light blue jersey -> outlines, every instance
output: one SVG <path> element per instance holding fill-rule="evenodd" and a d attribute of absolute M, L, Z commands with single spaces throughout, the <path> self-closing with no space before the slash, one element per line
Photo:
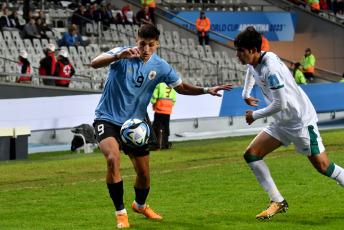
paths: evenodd
<path fill-rule="evenodd" d="M 146 114 L 148 105 L 157 84 L 164 82 L 171 88 L 173 88 L 181 84 L 181 80 L 178 76 L 173 68 L 164 60 L 154 53 L 147 62 L 143 62 L 140 58 L 124 59 L 119 60 L 110 64 L 107 78 L 102 96 L 98 105 L 95 111 L 96 120 L 104 120 L 120 126 L 126 121 L 131 118 L 135 118 L 143 120 Z M 107 52 L 107 54 L 115 54 L 120 52 L 125 49 L 133 47 L 118 47 Z"/>

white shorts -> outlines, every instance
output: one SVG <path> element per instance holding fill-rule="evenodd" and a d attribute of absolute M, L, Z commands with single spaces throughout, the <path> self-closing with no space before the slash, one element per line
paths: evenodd
<path fill-rule="evenodd" d="M 292 143 L 295 145 L 295 151 L 301 154 L 308 156 L 316 155 L 325 151 L 325 148 L 322 142 L 322 138 L 321 137 L 316 123 L 310 125 L 299 129 L 284 127 L 279 126 L 273 123 L 269 126 L 265 127 L 263 131 L 282 142 L 284 147 L 286 147 Z"/>

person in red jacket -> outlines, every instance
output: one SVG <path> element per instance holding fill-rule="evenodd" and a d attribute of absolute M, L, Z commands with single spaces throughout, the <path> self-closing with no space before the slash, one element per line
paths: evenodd
<path fill-rule="evenodd" d="M 74 75 L 75 71 L 73 67 L 68 58 L 68 52 L 65 50 L 61 50 L 58 55 L 58 59 L 56 64 L 55 73 L 54 75 L 60 77 L 66 78 L 70 78 Z M 68 80 L 55 80 L 55 85 L 58 86 L 65 87 L 69 87 L 70 81 Z"/>
<path fill-rule="evenodd" d="M 17 67 L 17 73 L 27 74 L 31 74 L 32 72 L 32 68 L 29 61 L 27 60 L 28 54 L 25 50 L 21 50 L 18 57 L 19 61 Z M 18 77 L 17 80 L 18 83 L 23 83 L 30 84 L 31 82 L 31 77 L 21 76 L 22 77 Z"/>
<path fill-rule="evenodd" d="M 54 54 L 55 49 L 55 45 L 53 44 L 49 44 L 46 46 L 45 53 L 45 54 L 47 56 L 40 60 L 39 75 L 49 76 L 53 76 L 55 71 L 56 62 L 56 58 Z M 51 79 L 42 79 L 44 84 L 46 85 L 50 85 L 54 86 L 55 85 L 55 81 Z"/>
<path fill-rule="evenodd" d="M 205 17 L 205 13 L 203 12 L 200 13 L 200 19 L 199 17 L 196 21 L 196 28 L 198 32 L 199 42 L 200 45 L 203 45 L 203 40 L 205 40 L 205 45 L 208 45 L 209 43 L 209 33 L 211 25 L 210 22 L 209 18 Z"/>

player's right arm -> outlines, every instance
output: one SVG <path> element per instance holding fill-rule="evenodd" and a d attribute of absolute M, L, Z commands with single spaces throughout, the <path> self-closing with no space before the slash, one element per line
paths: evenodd
<path fill-rule="evenodd" d="M 252 97 L 250 94 L 255 83 L 255 80 L 251 74 L 250 73 L 248 68 L 246 74 L 246 75 L 244 88 L 242 94 L 243 99 L 244 99 L 247 104 L 253 106 L 258 106 L 254 103 L 256 102 L 259 102 L 259 100 Z"/>
<path fill-rule="evenodd" d="M 132 48 L 129 48 L 122 51 L 118 53 L 113 54 L 105 53 L 101 54 L 91 61 L 91 67 L 96 69 L 99 68 L 107 66 L 114 62 L 119 60 L 120 59 L 128 59 L 136 57 L 140 57 L 140 52 L 138 48 L 136 47 Z"/>
<path fill-rule="evenodd" d="M 199 95 L 207 93 L 212 95 L 221 97 L 222 95 L 217 92 L 221 90 L 225 90 L 229 91 L 233 88 L 231 84 L 218 86 L 207 88 L 195 86 L 191 84 L 184 82 L 181 83 L 181 84 L 174 88 L 177 93 L 187 95 Z"/>

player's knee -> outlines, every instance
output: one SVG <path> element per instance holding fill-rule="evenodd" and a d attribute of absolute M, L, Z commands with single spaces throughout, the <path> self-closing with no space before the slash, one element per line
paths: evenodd
<path fill-rule="evenodd" d="M 264 158 L 256 155 L 249 154 L 248 152 L 245 152 L 245 154 L 243 156 L 246 162 L 249 163 L 250 163 L 261 160 Z"/>
<path fill-rule="evenodd" d="M 150 171 L 143 170 L 139 170 L 138 172 L 137 170 L 137 175 L 140 179 L 141 180 L 149 180 L 150 177 L 149 172 Z"/>
<path fill-rule="evenodd" d="M 113 153 L 109 153 L 106 157 L 107 164 L 108 168 L 112 169 L 113 171 L 115 168 L 115 163 L 119 161 L 120 160 L 119 156 L 117 156 Z"/>

